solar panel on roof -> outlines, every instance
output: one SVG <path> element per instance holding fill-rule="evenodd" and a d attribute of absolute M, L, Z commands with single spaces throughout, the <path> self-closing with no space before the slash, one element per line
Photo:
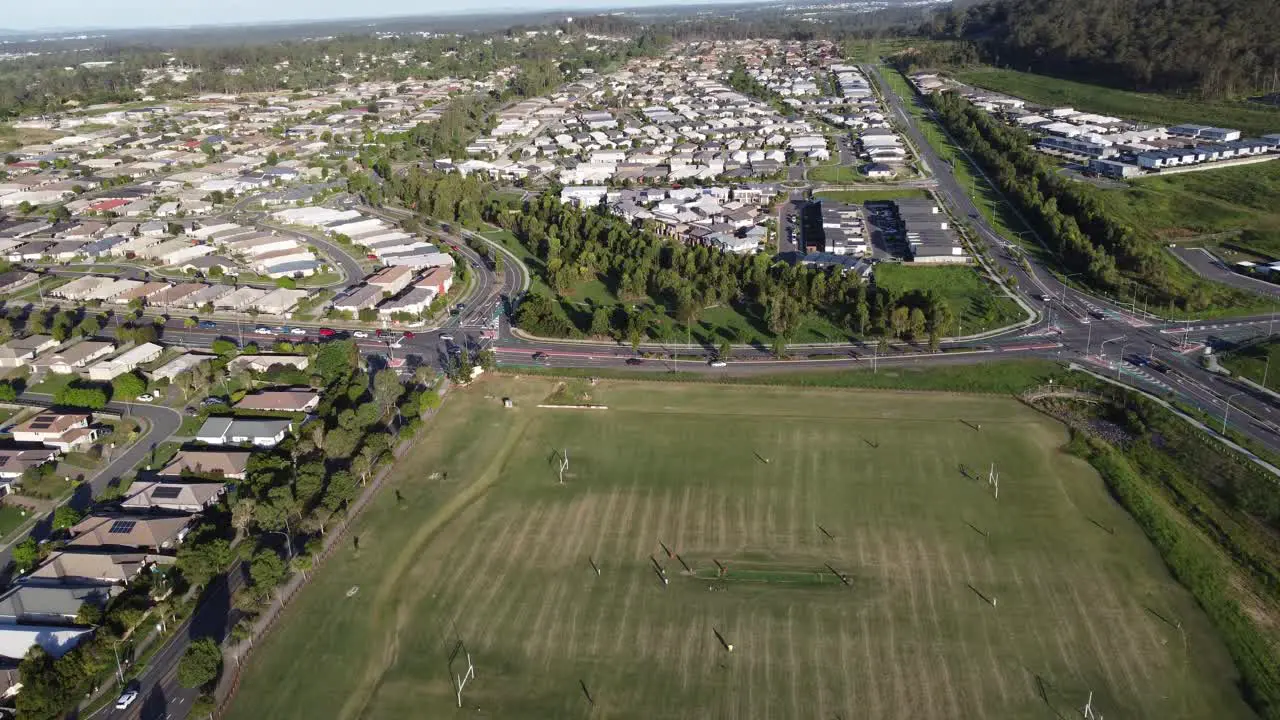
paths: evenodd
<path fill-rule="evenodd" d="M 177 486 L 159 486 L 154 489 L 151 494 L 153 499 L 175 499 L 181 494 L 181 487 Z"/>
<path fill-rule="evenodd" d="M 111 526 L 108 531 L 109 534 L 128 534 L 134 529 L 137 523 L 131 520 L 116 520 Z"/>

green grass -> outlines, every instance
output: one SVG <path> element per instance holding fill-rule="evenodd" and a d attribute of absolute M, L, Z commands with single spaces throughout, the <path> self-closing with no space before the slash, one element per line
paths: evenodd
<path fill-rule="evenodd" d="M 1005 326 L 1024 318 L 1024 314 L 1015 301 L 1006 295 L 975 266 L 928 267 L 903 264 L 881 263 L 874 270 L 877 285 L 901 294 L 913 291 L 931 290 L 945 298 L 960 323 L 950 331 L 954 334 L 972 334 Z"/>
<path fill-rule="evenodd" d="M 345 540 L 252 656 L 228 718 L 434 717 L 574 718 L 803 717 L 1023 718 L 1068 717 L 1092 690 L 1096 708 L 1128 718 L 1246 718 L 1229 657 L 1190 595 L 1169 577 L 1157 553 L 1087 465 L 1058 451 L 1068 437 L 1062 426 L 1009 398 L 603 381 L 590 390 L 607 411 L 541 410 L 534 405 L 556 391 L 553 380 L 490 376 L 458 394 L 401 463 L 355 528 L 360 550 Z M 478 672 L 456 709 L 446 660 L 457 635 L 465 640 Z M 996 462 L 1005 480 L 997 503 L 985 483 L 961 475 L 961 463 L 976 474 Z M 565 485 L 556 484 L 554 449 L 568 448 L 572 459 Z M 826 562 L 848 577 L 852 586 L 821 579 Z M 658 545 L 661 540 L 696 571 L 691 576 Z M 728 566 L 728 580 L 707 577 L 717 559 Z M 669 586 L 656 577 L 651 562 L 664 565 Z M 503 409 L 498 397 L 514 397 L 516 410 Z M 596 706 L 588 706 L 579 683 L 587 684 Z M 725 653 L 712 631 L 736 646 Z"/>
<path fill-rule="evenodd" d="M 1258 135 L 1280 131 L 1280 115 L 1274 110 L 1248 101 L 1217 101 L 1120 90 L 1012 70 L 982 68 L 962 71 L 955 74 L 956 79 L 990 90 L 1009 94 L 1036 104 L 1073 107 L 1079 111 L 1110 115 L 1168 125 L 1199 123 L 1239 129 L 1249 134 Z"/>
<path fill-rule="evenodd" d="M 31 517 L 31 513 L 14 505 L 0 504 L 0 539 L 5 539 L 16 530 Z"/>
<path fill-rule="evenodd" d="M 863 182 L 867 180 L 866 176 L 855 168 L 842 165 L 823 165 L 812 167 L 808 170 L 808 180 L 816 182 L 824 182 L 839 184 Z"/>
<path fill-rule="evenodd" d="M 63 374 L 47 372 L 39 383 L 32 385 L 27 388 L 27 392 L 55 395 L 61 390 L 76 381 L 80 379 L 76 374 Z"/>
<path fill-rule="evenodd" d="M 1110 212 L 1123 219 L 1140 233 L 1165 242 L 1223 232 L 1240 231 L 1239 237 L 1225 241 L 1269 257 L 1280 259 L 1280 161 L 1162 177 L 1147 178 L 1133 183 L 1127 190 L 1098 193 Z"/>
<path fill-rule="evenodd" d="M 1233 373 L 1245 377 L 1262 386 L 1265 375 L 1266 382 L 1265 387 L 1280 393 L 1280 341 L 1271 341 L 1258 343 L 1240 349 L 1223 353 L 1218 356 L 1219 363 Z"/>
<path fill-rule="evenodd" d="M 820 199 L 825 199 L 852 204 L 908 198 L 930 198 L 928 191 L 920 188 L 894 188 L 890 187 L 883 190 L 852 190 L 838 191 L 828 190 L 815 192 L 815 198 Z"/>

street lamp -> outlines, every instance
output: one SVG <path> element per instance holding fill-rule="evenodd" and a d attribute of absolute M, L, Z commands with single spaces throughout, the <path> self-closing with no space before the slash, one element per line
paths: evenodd
<path fill-rule="evenodd" d="M 1227 424 L 1230 407 L 1231 399 L 1238 395 L 1243 393 L 1245 391 L 1238 391 L 1227 396 L 1224 410 L 1222 430 L 1222 434 L 1225 436 L 1227 428 Z"/>
<path fill-rule="evenodd" d="M 1124 361 L 1124 351 L 1127 344 L 1121 344 L 1119 356 L 1117 364 L 1117 374 L 1116 372 L 1117 381 L 1120 377 L 1121 371 Z"/>
<path fill-rule="evenodd" d="M 1105 353 L 1105 345 L 1110 342 L 1116 342 L 1125 340 L 1126 336 L 1122 335 L 1104 340 L 1100 345 L 1100 357 L 1105 361 L 1106 354 Z M 1091 328 L 1092 324 L 1091 322 L 1090 326 Z"/>

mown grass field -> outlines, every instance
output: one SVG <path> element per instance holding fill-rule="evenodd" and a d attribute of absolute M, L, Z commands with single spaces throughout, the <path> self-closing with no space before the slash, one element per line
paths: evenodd
<path fill-rule="evenodd" d="M 603 381 L 588 392 L 609 410 L 537 409 L 535 404 L 555 392 L 555 379 L 491 376 L 454 396 L 358 524 L 359 547 L 337 552 L 253 657 L 229 717 L 237 719 L 443 717 L 560 718 L 1041 718 L 1076 713 L 1090 690 L 1104 715 L 1129 718 L 1248 718 L 1233 685 L 1233 668 L 1205 619 L 1087 464 L 1057 451 L 1067 438 L 1061 426 L 1007 398 L 977 396 Z M 456 709 L 446 661 L 456 633 L 467 642 L 478 674 Z M 994 461 L 1002 471 L 1000 500 L 977 478 Z M 565 485 L 556 484 L 556 452 L 567 448 L 572 460 Z M 660 546 L 662 542 L 693 569 L 690 574 Z M 848 578 L 846 587 L 824 566 L 828 563 Z M 502 410 L 500 397 L 514 397 L 516 409 Z M 716 559 L 729 567 L 727 577 L 717 578 Z M 663 566 L 670 584 L 662 583 L 652 563 Z M 714 631 L 736 648 L 726 653 Z"/>
<path fill-rule="evenodd" d="M 1036 104 L 1073 107 L 1080 111 L 1118 116 L 1123 118 L 1170 125 L 1186 123 L 1198 123 L 1234 128 L 1255 135 L 1276 132 L 1280 126 L 1275 109 L 1246 101 L 1212 101 L 1199 98 L 1127 91 L 1018 71 L 985 67 L 956 72 L 956 79 L 985 89 L 1009 94 Z"/>

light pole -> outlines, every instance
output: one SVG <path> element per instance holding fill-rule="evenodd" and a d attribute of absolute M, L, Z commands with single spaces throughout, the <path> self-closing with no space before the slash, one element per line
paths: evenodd
<path fill-rule="evenodd" d="M 1086 358 L 1089 356 L 1091 347 L 1092 321 L 1088 325 L 1086 350 L 1085 354 Z"/>
<path fill-rule="evenodd" d="M 1233 398 L 1237 395 L 1241 394 L 1245 391 L 1238 391 L 1227 396 L 1224 410 L 1222 430 L 1222 434 L 1225 436 L 1226 432 L 1231 400 Z"/>
<path fill-rule="evenodd" d="M 1269 369 L 1270 354 L 1268 353 L 1264 366 L 1264 374 L 1262 380 L 1262 384 L 1265 389 L 1267 384 L 1267 380 Z"/>
<path fill-rule="evenodd" d="M 1117 364 L 1117 374 L 1116 372 L 1117 381 L 1120 377 L 1121 371 L 1124 361 L 1124 352 L 1126 345 L 1121 343 L 1119 356 Z"/>
<path fill-rule="evenodd" d="M 1100 357 L 1105 361 L 1106 356 L 1105 351 L 1105 345 L 1110 342 L 1116 342 L 1125 340 L 1126 336 L 1122 335 L 1104 340 L 1100 345 Z"/>

